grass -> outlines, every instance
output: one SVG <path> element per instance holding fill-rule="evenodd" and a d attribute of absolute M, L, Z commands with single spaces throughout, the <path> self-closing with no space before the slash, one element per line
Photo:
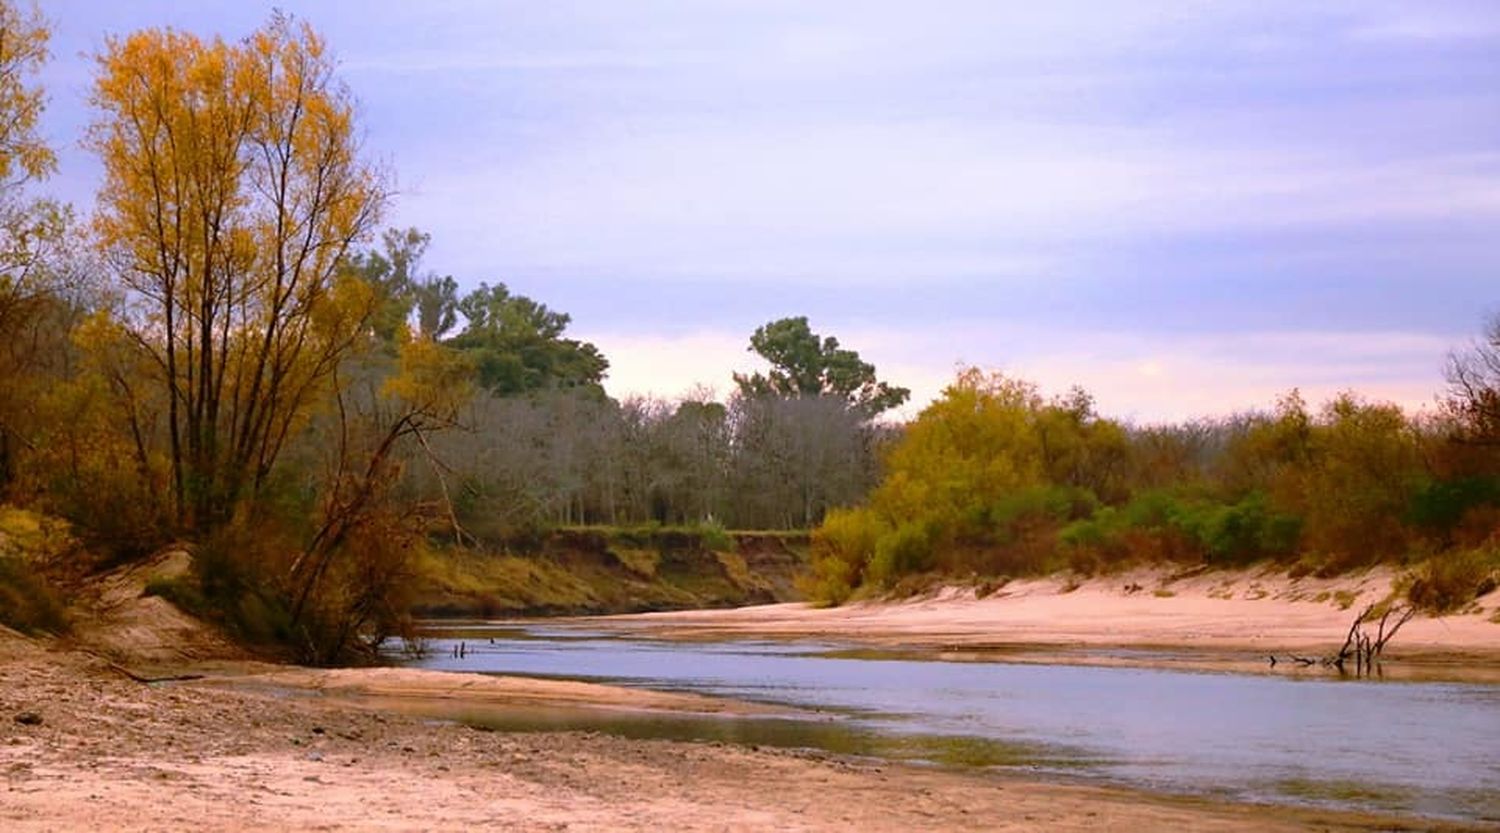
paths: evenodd
<path fill-rule="evenodd" d="M 1332 595 L 1334 601 L 1338 606 L 1340 610 L 1348 610 L 1354 604 L 1357 599 L 1359 594 L 1353 591 L 1347 590 L 1335 590 Z"/>
<path fill-rule="evenodd" d="M 1153 596 L 1159 598 L 1174 598 L 1177 594 L 1173 591 L 1165 589 L 1158 589 L 1153 592 Z"/>
<path fill-rule="evenodd" d="M 644 578 L 649 579 L 655 577 L 660 560 L 660 554 L 658 550 L 629 547 L 613 546 L 610 551 L 620 563 L 632 572 Z"/>

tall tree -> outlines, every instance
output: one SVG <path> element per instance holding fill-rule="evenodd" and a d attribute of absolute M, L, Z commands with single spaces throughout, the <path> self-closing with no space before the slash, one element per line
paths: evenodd
<path fill-rule="evenodd" d="M 457 282 L 451 277 L 421 271 L 421 262 L 431 241 L 431 235 L 415 228 L 399 229 L 391 228 L 381 234 L 381 248 L 354 253 L 350 258 L 350 268 L 371 286 L 376 295 L 377 310 L 372 325 L 377 337 L 391 349 L 395 350 L 407 334 L 415 310 L 418 336 L 435 340 L 444 337 L 457 323 Z"/>
<path fill-rule="evenodd" d="M 24 13 L 8 0 L 0 0 L 0 487 L 9 481 L 19 412 L 31 397 L 22 392 L 21 379 L 40 356 L 39 342 L 55 346 L 43 336 L 56 329 L 49 313 L 56 311 L 55 270 L 50 267 L 68 219 L 67 211 L 50 200 L 29 198 L 25 190 L 27 183 L 47 177 L 55 168 L 55 156 L 36 128 L 45 104 L 44 89 L 32 79 L 48 58 L 49 29 L 39 12 Z"/>
<path fill-rule="evenodd" d="M 221 522 L 263 485 L 281 449 L 345 357 L 366 334 L 375 300 L 365 283 L 346 277 L 342 264 L 352 245 L 370 231 L 386 201 L 381 175 L 360 157 L 352 95 L 338 79 L 324 42 L 310 27 L 278 14 L 248 38 L 232 44 L 171 30 L 147 30 L 106 42 L 92 96 L 97 115 L 87 137 L 105 169 L 94 228 L 101 248 L 131 296 L 123 322 L 137 347 L 150 357 L 166 399 L 173 514 L 182 528 L 201 528 Z"/>
<path fill-rule="evenodd" d="M 512 294 L 502 282 L 493 286 L 483 284 L 458 302 L 458 308 L 466 320 L 465 328 L 448 342 L 451 346 L 470 353 L 476 361 L 481 386 L 497 395 L 508 395 L 550 388 L 599 388 L 609 363 L 594 345 L 563 336 L 571 318 L 525 296 Z"/>
<path fill-rule="evenodd" d="M 734 378 L 742 393 L 753 396 L 772 395 L 786 398 L 816 396 L 842 397 L 849 406 L 866 416 L 874 416 L 904 403 L 911 396 L 908 389 L 889 385 L 877 379 L 874 366 L 862 360 L 857 352 L 841 347 L 836 337 L 822 337 L 811 331 L 807 317 L 783 318 L 763 325 L 753 333 L 749 349 L 771 363 L 770 373 L 735 374 Z"/>

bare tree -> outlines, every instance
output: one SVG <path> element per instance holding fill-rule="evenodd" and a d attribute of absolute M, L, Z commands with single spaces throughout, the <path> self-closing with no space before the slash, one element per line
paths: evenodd
<path fill-rule="evenodd" d="M 1466 350 L 1449 353 L 1447 375 L 1450 391 L 1447 406 L 1463 427 L 1462 439 L 1479 444 L 1494 445 L 1500 444 L 1500 314 L 1489 320 L 1482 335 Z"/>

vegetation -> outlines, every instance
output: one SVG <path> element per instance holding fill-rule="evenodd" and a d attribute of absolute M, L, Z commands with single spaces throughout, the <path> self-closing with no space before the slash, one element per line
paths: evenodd
<path fill-rule="evenodd" d="M 877 380 L 874 366 L 862 360 L 857 352 L 842 348 L 836 338 L 820 336 L 812 332 L 806 317 L 780 319 L 759 327 L 752 335 L 750 349 L 772 364 L 769 374 L 735 375 L 736 382 L 745 394 L 756 397 L 770 395 L 788 398 L 831 396 L 842 400 L 849 407 L 865 415 L 872 416 L 903 404 L 909 397 L 911 391 Z"/>
<path fill-rule="evenodd" d="M 391 201 L 388 173 L 363 152 L 357 106 L 324 40 L 308 26 L 278 13 L 246 37 L 225 40 L 158 28 L 107 39 L 93 67 L 93 119 L 82 142 L 100 159 L 104 182 L 83 217 L 37 193 L 56 160 L 36 129 L 47 96 L 33 79 L 47 57 L 47 21 L 0 0 L 0 500 L 65 519 L 104 565 L 128 562 L 176 540 L 195 552 L 192 572 L 149 589 L 248 641 L 282 646 L 304 661 L 330 663 L 369 658 L 384 639 L 409 633 L 411 610 L 528 611 L 626 610 L 785 598 L 804 555 L 799 530 L 814 529 L 806 588 L 823 601 L 950 576 L 1000 578 L 1061 569 L 1087 573 L 1148 560 L 1229 566 L 1276 558 L 1319 573 L 1433 554 L 1411 583 L 1412 600 L 1434 610 L 1462 607 L 1494 579 L 1494 533 L 1500 522 L 1500 321 L 1449 365 L 1452 392 L 1441 415 L 1421 419 L 1347 393 L 1313 411 L 1294 391 L 1268 412 L 1166 426 L 1138 427 L 1100 416 L 1084 390 L 1046 399 L 1032 383 L 970 369 L 907 426 L 879 419 L 910 398 L 858 354 L 797 316 L 764 323 L 748 341 L 767 368 L 739 376 L 728 398 L 610 399 L 602 387 L 610 363 L 595 346 L 569 336 L 570 316 L 494 281 L 462 294 L 459 280 L 423 268 L 429 235 L 417 229 L 376 230 Z M 62 608 L 33 560 L 0 554 L 0 621 L 31 630 L 63 628 Z"/>
<path fill-rule="evenodd" d="M 476 616 L 611 613 L 691 607 L 718 607 L 787 600 L 794 596 L 793 580 L 805 567 L 805 533 L 734 533 L 713 527 L 577 527 L 555 530 L 541 537 L 530 551 L 505 553 L 467 549 L 424 552 L 415 603 L 424 614 Z"/>
<path fill-rule="evenodd" d="M 38 566 L 69 544 L 40 517 L 31 513 L 0 505 L 0 625 L 28 634 L 65 632 L 69 626 L 64 606 L 51 586 L 40 573 Z"/>
<path fill-rule="evenodd" d="M 1048 400 L 1028 382 L 969 369 L 912 423 L 886 454 L 884 476 L 863 506 L 831 513 L 814 533 L 812 596 L 834 604 L 863 589 L 888 590 L 912 574 L 1011 576 L 1070 569 L 1084 574 L 1151 561 L 1233 566 L 1271 559 L 1324 575 L 1383 562 L 1414 560 L 1438 552 L 1412 586 L 1413 602 L 1438 611 L 1464 604 L 1491 581 L 1489 548 L 1500 518 L 1500 461 L 1490 447 L 1483 412 L 1464 403 L 1489 396 L 1471 384 L 1457 386 L 1454 400 L 1443 417 L 1410 419 L 1397 407 L 1343 394 L 1312 412 L 1295 390 L 1270 410 L 1220 420 L 1141 428 L 1100 417 L 1083 391 Z"/>

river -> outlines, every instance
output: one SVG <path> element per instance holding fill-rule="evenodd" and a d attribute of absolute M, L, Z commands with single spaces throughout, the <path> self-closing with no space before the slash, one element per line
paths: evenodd
<path fill-rule="evenodd" d="M 796 707 L 803 717 L 766 719 L 631 715 L 590 710 L 461 709 L 454 717 L 506 730 L 581 728 L 629 735 L 814 748 L 843 753 L 966 767 L 1011 767 L 1062 779 L 1081 779 L 1167 792 L 1500 822 L 1500 685 L 1363 680 L 1085 666 L 927 660 L 822 641 L 668 641 L 577 626 L 513 624 L 444 627 L 431 639 L 429 655 L 412 664 L 432 669 L 562 678 L 729 697 Z M 461 640 L 467 649 L 462 659 L 451 654 Z"/>

